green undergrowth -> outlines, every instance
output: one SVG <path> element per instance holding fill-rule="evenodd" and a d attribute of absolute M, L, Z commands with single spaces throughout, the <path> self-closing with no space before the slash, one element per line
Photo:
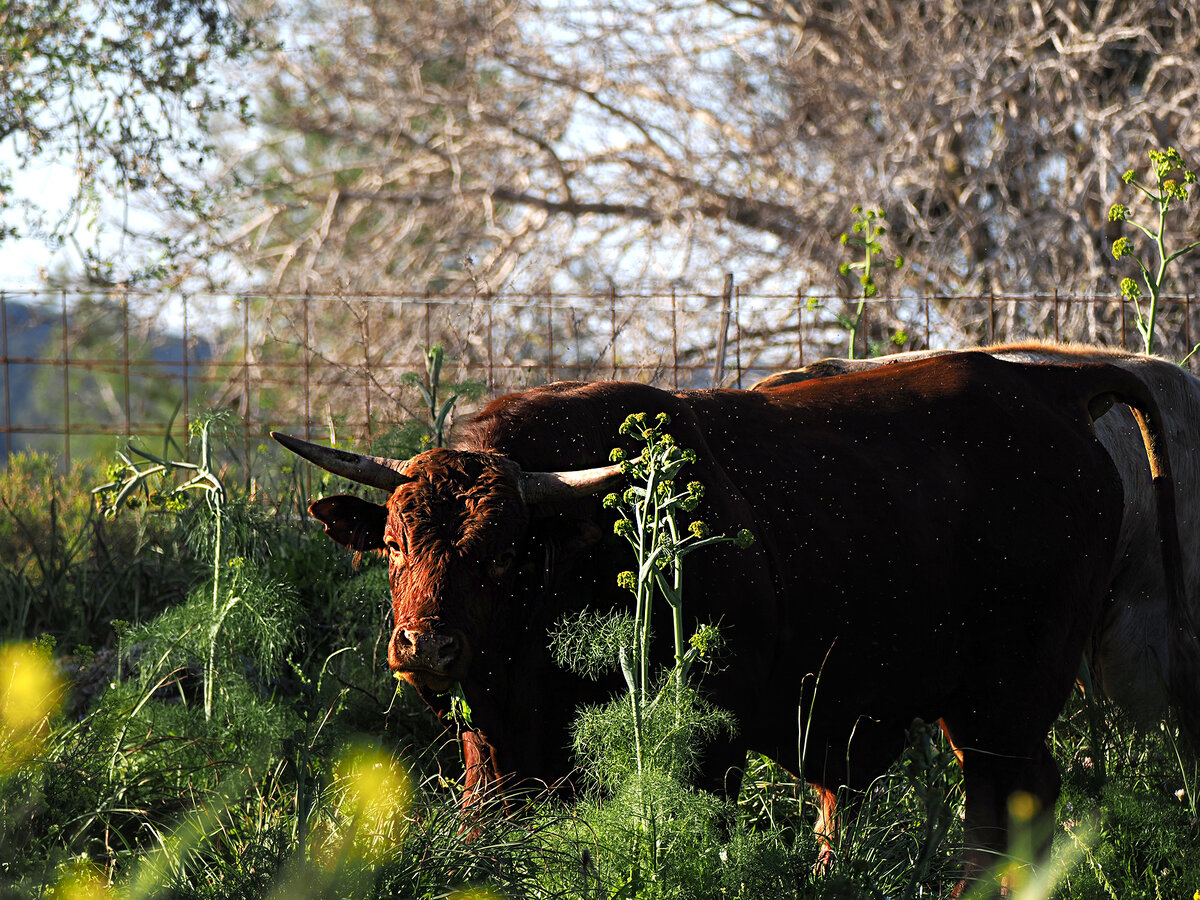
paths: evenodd
<path fill-rule="evenodd" d="M 0 662 L 0 897 L 265 898 L 859 898 L 944 896 L 954 884 L 962 831 L 962 777 L 937 727 L 914 725 L 904 756 L 862 796 L 844 796 L 843 838 L 827 872 L 818 875 L 812 797 L 777 765 L 751 753 L 736 803 L 700 790 L 691 781 L 710 739 L 739 724 L 704 702 L 703 652 L 717 636 L 675 641 L 677 659 L 697 663 L 681 680 L 670 659 L 647 667 L 641 708 L 624 693 L 608 706 L 580 711 L 575 734 L 581 775 L 574 797 L 534 794 L 463 807 L 462 767 L 456 746 L 417 699 L 387 674 L 388 586 L 384 561 L 367 554 L 355 562 L 302 515 L 309 492 L 289 460 L 252 473 L 224 463 L 245 442 L 210 422 L 210 473 L 224 491 L 217 508 L 205 492 L 178 490 L 200 470 L 167 466 L 160 475 L 144 476 L 114 516 L 92 502 L 91 487 L 124 476 L 109 460 L 77 464 L 65 474 L 46 456 L 19 457 L 0 478 L 0 548 L 5 564 L 0 594 L 8 643 Z M 1162 730 L 1139 730 L 1108 704 L 1090 707 L 1078 693 L 1055 728 L 1051 746 L 1065 774 L 1053 863 L 1016 880 L 1018 897 L 1189 898 L 1200 888 L 1200 834 L 1195 815 L 1195 766 L 1185 748 L 1175 749 Z M 555 642 L 562 659 L 586 675 L 622 666 L 645 622 L 593 614 L 561 623 Z M 19 698 L 35 688 L 55 701 L 25 719 L 14 714 Z M 706 531 L 681 528 L 669 543 L 677 558 Z M 669 605 L 656 607 L 654 627 L 669 639 L 676 620 Z M 395 456 L 412 450 L 421 433 L 381 439 Z M 188 456 L 149 454 L 161 461 L 203 466 L 197 443 Z M 313 495 L 347 489 L 329 475 L 313 486 Z M 673 497 L 695 498 L 684 474 Z M 158 464 L 126 451 L 138 471 Z"/>

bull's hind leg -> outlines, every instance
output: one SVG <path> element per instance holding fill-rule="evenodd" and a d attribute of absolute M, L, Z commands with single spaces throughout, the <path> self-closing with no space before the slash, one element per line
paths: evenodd
<path fill-rule="evenodd" d="M 973 882 L 998 878 L 1007 881 L 1014 868 L 1043 861 L 1048 853 L 1053 832 L 1055 806 L 1061 782 L 1056 762 L 1042 741 L 1026 754 L 1016 754 L 961 745 L 966 803 L 964 850 L 964 878 L 956 893 Z"/>

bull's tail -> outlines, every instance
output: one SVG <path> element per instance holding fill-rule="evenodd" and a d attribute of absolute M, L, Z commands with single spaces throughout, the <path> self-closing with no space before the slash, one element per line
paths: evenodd
<path fill-rule="evenodd" d="M 1119 367 L 1102 365 L 1107 371 L 1100 378 L 1103 387 L 1088 399 L 1088 411 L 1093 422 L 1107 411 L 1114 401 L 1129 406 L 1140 429 L 1151 471 L 1156 502 L 1157 522 L 1167 598 L 1167 690 L 1185 733 L 1195 749 L 1200 751 L 1200 710 L 1195 702 L 1200 684 L 1200 635 L 1190 611 L 1184 580 L 1181 546 L 1178 531 L 1174 485 L 1164 423 L 1153 394 L 1135 374 Z"/>

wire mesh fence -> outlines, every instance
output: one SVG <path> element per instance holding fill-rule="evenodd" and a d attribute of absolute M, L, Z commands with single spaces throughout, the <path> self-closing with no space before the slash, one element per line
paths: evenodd
<path fill-rule="evenodd" d="M 114 438 L 183 443 L 189 422 L 203 409 L 229 408 L 243 423 L 248 447 L 276 428 L 319 439 L 350 436 L 367 439 L 401 420 L 420 415 L 419 395 L 404 373 L 424 373 L 424 349 L 438 343 L 446 349 L 445 381 L 478 383 L 484 399 L 556 380 L 629 379 L 669 388 L 748 387 L 767 374 L 850 352 L 848 322 L 855 314 L 855 301 L 801 290 L 789 295 L 744 294 L 728 276 L 709 293 L 658 292 L 633 294 L 432 296 L 426 295 L 173 294 L 141 292 L 0 292 L 0 374 L 4 412 L 0 427 L 5 457 L 28 448 L 60 453 L 64 458 L 112 450 Z M 882 297 L 867 302 L 852 352 L 859 356 L 926 348 L 954 348 L 1025 339 L 1072 340 L 1140 350 L 1135 307 L 1117 297 L 997 295 L 949 296 Z M 1160 353 L 1181 360 L 1193 346 L 1191 297 L 1167 297 L 1160 312 Z"/>

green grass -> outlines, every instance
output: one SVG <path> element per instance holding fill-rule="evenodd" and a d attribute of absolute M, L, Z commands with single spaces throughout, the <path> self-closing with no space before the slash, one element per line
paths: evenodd
<path fill-rule="evenodd" d="M 904 757 L 860 799 L 830 873 L 815 876 L 814 812 L 809 794 L 776 766 L 753 755 L 736 805 L 693 790 L 682 779 L 652 772 L 599 781 L 573 803 L 534 795 L 463 811 L 459 755 L 420 703 L 385 672 L 387 571 L 373 556 L 354 562 L 299 514 L 304 498 L 296 474 L 277 464 L 261 472 L 227 469 L 217 590 L 221 603 L 237 598 L 213 639 L 213 512 L 202 504 L 140 504 L 108 520 L 91 508 L 88 489 L 104 478 L 106 463 L 79 464 L 63 475 L 47 457 L 18 458 L 0 478 L 0 604 L 7 641 L 47 637 L 33 653 L 66 681 L 57 710 L 23 732 L 0 714 L 0 897 L 87 896 L 96 887 L 134 898 L 355 897 L 467 897 L 545 898 L 910 897 L 943 895 L 954 883 L 961 832 L 962 779 L 937 729 L 915 729 Z M 1101 746 L 1095 746 L 1084 700 L 1077 694 L 1055 728 L 1051 744 L 1065 776 L 1053 865 L 1040 870 L 1054 881 L 1046 890 L 1032 881 L 1019 897 L 1190 898 L 1200 887 L 1200 832 L 1186 787 L 1195 790 L 1194 764 L 1182 764 L 1161 731 L 1140 732 L 1111 707 L 1099 708 Z M 204 684 L 211 651 L 212 713 L 205 715 Z M 646 809 L 654 814 L 652 857 L 644 843 Z M 6 674 L 0 693 L 18 682 Z"/>

